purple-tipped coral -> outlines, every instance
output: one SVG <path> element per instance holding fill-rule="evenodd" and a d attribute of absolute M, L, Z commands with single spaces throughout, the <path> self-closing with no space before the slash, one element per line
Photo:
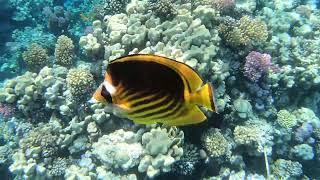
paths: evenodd
<path fill-rule="evenodd" d="M 15 112 L 15 107 L 11 105 L 2 103 L 0 103 L 0 116 L 1 116 L 6 119 L 12 117 Z"/>
<path fill-rule="evenodd" d="M 246 60 L 244 68 L 244 75 L 251 80 L 251 81 L 256 82 L 261 78 L 263 74 L 267 72 L 269 69 L 273 69 L 275 68 L 271 63 L 271 56 L 268 54 L 263 54 L 259 52 L 253 51 L 246 56 Z"/>

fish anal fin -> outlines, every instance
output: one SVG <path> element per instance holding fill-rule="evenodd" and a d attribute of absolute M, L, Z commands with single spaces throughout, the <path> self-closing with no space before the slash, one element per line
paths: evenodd
<path fill-rule="evenodd" d="M 175 119 L 167 121 L 164 122 L 165 125 L 176 126 L 184 125 L 195 124 L 200 123 L 206 120 L 207 118 L 197 105 L 192 105 L 192 106 L 187 108 L 187 113 Z"/>

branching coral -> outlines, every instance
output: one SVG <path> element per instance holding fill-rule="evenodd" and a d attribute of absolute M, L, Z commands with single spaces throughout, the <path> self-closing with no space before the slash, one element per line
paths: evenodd
<path fill-rule="evenodd" d="M 284 109 L 279 111 L 278 110 L 277 117 L 277 123 L 282 127 L 287 128 L 285 129 L 290 129 L 297 125 L 297 121 L 296 117 L 293 114 L 288 111 Z"/>
<path fill-rule="evenodd" d="M 72 69 L 68 72 L 67 76 L 67 80 L 66 78 L 68 88 L 71 94 L 74 99 L 78 99 L 82 100 L 86 98 L 88 94 L 92 93 L 93 89 L 95 85 L 95 82 L 91 73 L 86 70 L 82 69 Z"/>
<path fill-rule="evenodd" d="M 217 129 L 212 128 L 205 132 L 202 138 L 203 144 L 208 152 L 210 153 L 208 154 L 214 157 L 220 157 L 229 153 L 230 153 L 230 147 L 231 147 L 228 141 L 218 129 Z"/>
<path fill-rule="evenodd" d="M 38 70 L 48 64 L 49 56 L 47 55 L 47 51 L 39 45 L 35 43 L 34 43 L 26 50 L 28 51 L 23 52 L 22 56 L 24 60 L 27 64 L 30 69 L 34 70 Z"/>
<path fill-rule="evenodd" d="M 27 138 L 23 139 L 20 141 L 20 145 L 27 157 L 41 158 L 45 158 L 52 157 L 58 153 L 59 149 L 59 147 L 57 143 L 58 138 L 57 134 L 54 134 L 52 127 L 48 126 L 41 126 L 31 131 L 27 137 Z"/>
<path fill-rule="evenodd" d="M 255 42 L 265 42 L 268 37 L 268 33 L 266 24 L 262 21 L 256 19 L 252 19 L 247 16 L 243 16 L 240 20 L 230 19 L 232 18 L 227 18 L 223 23 L 219 25 L 219 32 L 220 34 L 228 45 L 236 47 L 242 45 L 247 45 L 251 44 Z"/>
<path fill-rule="evenodd" d="M 172 168 L 174 172 L 184 175 L 191 175 L 194 171 L 196 167 L 196 166 L 200 161 L 200 150 L 195 145 L 191 144 L 185 144 L 183 150 L 183 154 L 180 160 L 176 161 L 173 166 L 173 168 Z"/>
<path fill-rule="evenodd" d="M 49 177 L 57 178 L 59 177 L 63 177 L 64 173 L 65 175 L 65 171 L 67 168 L 69 163 L 68 159 L 58 157 L 53 160 L 52 164 L 48 165 L 47 170 L 48 172 L 47 173 Z"/>
<path fill-rule="evenodd" d="M 102 3 L 104 8 L 105 14 L 103 15 L 111 15 L 123 13 L 125 12 L 125 9 L 126 7 L 129 2 L 129 0 L 103 0 L 104 2 Z"/>
<path fill-rule="evenodd" d="M 255 146 L 257 151 L 259 152 L 263 152 L 264 148 L 272 146 L 273 144 L 272 139 L 273 141 L 273 131 L 271 126 L 265 122 L 261 121 L 263 122 L 253 122 L 255 123 L 250 122 L 247 124 L 243 126 L 236 126 L 233 133 L 235 142 L 238 144 L 249 145 L 253 145 Z"/>
<path fill-rule="evenodd" d="M 287 178 L 298 177 L 303 173 L 302 169 L 302 165 L 298 162 L 293 161 L 289 160 L 281 159 L 277 159 L 279 160 L 276 160 L 273 166 L 272 171 L 275 178 L 282 178 L 286 179 Z"/>
<path fill-rule="evenodd" d="M 252 81 L 255 82 L 257 82 L 262 76 L 263 75 L 267 73 L 269 69 L 271 69 L 275 71 L 277 71 L 276 67 L 271 64 L 271 56 L 268 54 L 263 54 L 258 52 L 252 51 L 246 57 L 246 59 L 244 67 L 244 75 Z"/>
<path fill-rule="evenodd" d="M 295 146 L 294 146 L 292 150 L 291 148 L 291 151 L 295 157 L 305 160 L 312 160 L 314 157 L 313 147 L 307 144 L 300 144 Z"/>
<path fill-rule="evenodd" d="M 149 0 L 149 7 L 156 15 L 157 16 L 163 19 L 169 19 L 174 17 L 177 13 L 172 0 L 158 0 L 160 1 L 153 0 Z"/>
<path fill-rule="evenodd" d="M 55 62 L 58 64 L 65 66 L 69 66 L 73 64 L 74 56 L 75 58 L 74 51 L 74 45 L 72 39 L 71 39 L 64 35 L 60 35 L 62 36 L 59 36 L 55 47 L 55 54 L 54 52 L 55 58 Z"/>
<path fill-rule="evenodd" d="M 15 9 L 14 15 L 12 18 L 17 21 L 24 21 L 28 19 L 36 18 L 40 18 L 41 16 L 42 15 L 38 13 L 39 11 L 40 10 L 46 6 L 49 6 L 53 4 L 53 0 L 13 0 L 9 0 L 8 2 L 10 6 L 11 7 Z"/>

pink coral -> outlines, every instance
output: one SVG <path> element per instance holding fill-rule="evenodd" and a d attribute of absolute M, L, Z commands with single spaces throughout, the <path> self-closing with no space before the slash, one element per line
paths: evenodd
<path fill-rule="evenodd" d="M 3 118 L 8 118 L 12 117 L 15 111 L 15 109 L 12 105 L 0 103 L 0 116 L 5 117 Z"/>
<path fill-rule="evenodd" d="M 264 73 L 265 73 L 270 69 L 275 69 L 271 62 L 271 56 L 268 54 L 263 54 L 259 52 L 253 51 L 247 55 L 245 64 L 244 69 L 244 75 L 250 79 L 251 81 L 256 82 L 261 78 Z"/>

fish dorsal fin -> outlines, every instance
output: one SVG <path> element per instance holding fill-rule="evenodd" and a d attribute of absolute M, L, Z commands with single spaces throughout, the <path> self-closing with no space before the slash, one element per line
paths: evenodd
<path fill-rule="evenodd" d="M 168 67 L 172 69 L 178 73 L 186 80 L 187 84 L 187 85 L 191 91 L 191 92 L 195 92 L 197 90 L 202 86 L 203 82 L 199 74 L 189 66 L 181 62 L 179 62 L 175 60 L 160 56 L 155 55 L 141 54 L 133 54 L 135 55 L 130 55 L 118 58 L 110 62 L 110 64 L 118 62 L 135 61 L 139 61 L 154 62 L 159 63 Z"/>

